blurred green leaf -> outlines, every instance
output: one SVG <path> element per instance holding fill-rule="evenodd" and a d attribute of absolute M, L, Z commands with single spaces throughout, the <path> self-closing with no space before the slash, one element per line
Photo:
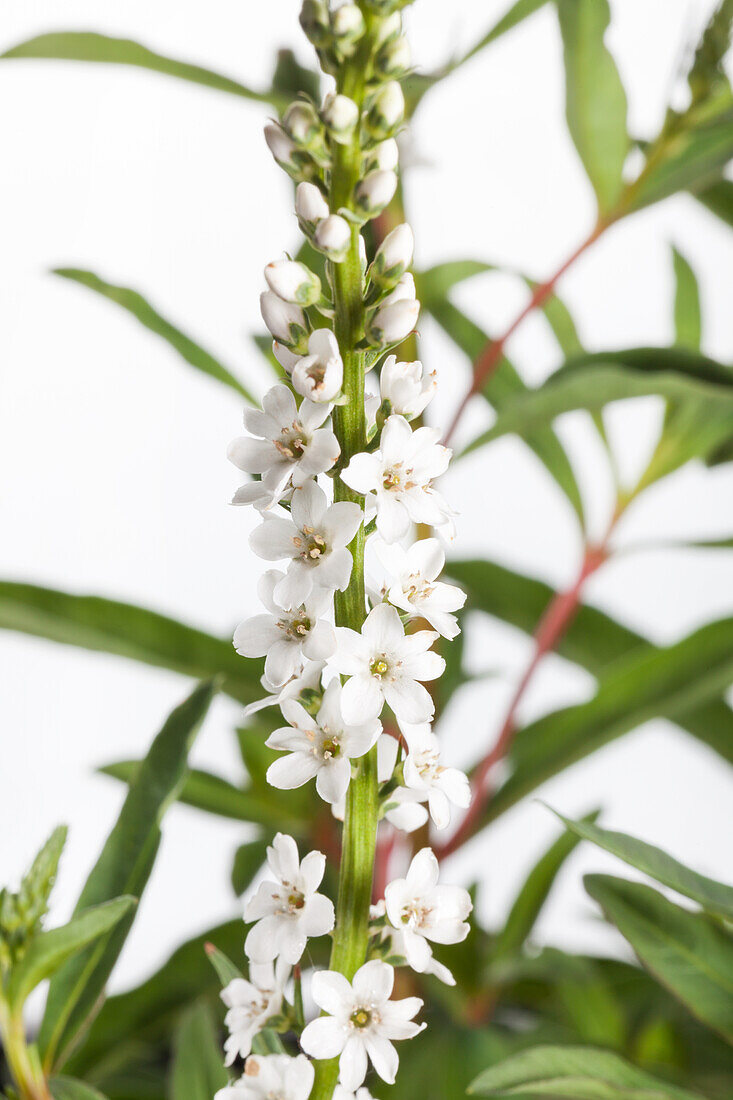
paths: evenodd
<path fill-rule="evenodd" d="M 236 654 L 229 639 L 220 639 L 147 609 L 98 597 L 77 595 L 27 584 L 0 581 L 0 627 L 66 644 L 125 657 L 201 679 L 212 676 L 222 676 L 221 690 L 243 703 L 251 702 L 263 694 L 259 680 L 262 670 L 262 662 L 247 660 Z"/>
<path fill-rule="evenodd" d="M 0 55 L 0 59 L 34 59 L 63 60 L 130 65 L 199 84 L 213 89 L 258 102 L 282 106 L 280 98 L 271 93 L 254 91 L 235 80 L 194 64 L 163 56 L 134 41 L 81 31 L 61 31 L 43 34 L 18 44 Z"/>
<path fill-rule="evenodd" d="M 198 686 L 184 702 L 174 709 L 155 738 L 131 785 L 118 818 L 83 888 L 75 909 L 76 916 L 93 906 L 125 892 L 140 898 L 150 874 L 161 838 L 160 823 L 167 809 L 177 797 L 185 778 L 188 754 L 216 691 L 215 683 L 208 682 Z M 130 915 L 112 934 L 69 961 L 52 979 L 39 1037 L 39 1046 L 46 1065 L 58 1068 L 63 1065 L 70 1047 L 99 1004 L 105 984 L 124 943 L 132 921 Z"/>
<path fill-rule="evenodd" d="M 729 226 L 733 228 L 733 181 L 723 179 L 711 184 L 707 187 L 699 190 L 695 194 L 696 199 Z"/>
<path fill-rule="evenodd" d="M 12 1010 L 19 1009 L 36 986 L 58 972 L 63 964 L 77 954 L 84 948 L 106 934 L 125 917 L 130 915 L 136 905 L 136 897 L 122 896 L 87 909 L 72 918 L 69 923 L 61 927 L 38 933 L 33 939 L 22 959 L 12 970 L 6 992 L 6 998 Z"/>
<path fill-rule="evenodd" d="M 206 1003 L 199 1003 L 188 1009 L 183 1015 L 174 1037 L 173 1059 L 170 1078 L 170 1100 L 212 1100 L 216 1092 L 228 1084 L 229 1076 L 223 1064 L 223 1056 L 211 1011 Z"/>
<path fill-rule="evenodd" d="M 687 260 L 677 249 L 672 248 L 675 280 L 675 297 L 674 308 L 675 330 L 675 342 L 676 346 L 699 352 L 702 338 L 702 324 L 699 288 L 695 274 Z"/>
<path fill-rule="evenodd" d="M 528 939 L 556 879 L 565 862 L 580 840 L 566 833 L 556 840 L 531 870 L 513 904 L 503 928 L 497 935 L 493 945 L 492 958 L 495 963 L 517 954 Z M 598 810 L 582 820 L 589 822 L 594 821 L 598 815 Z"/>
<path fill-rule="evenodd" d="M 588 840 L 653 878 L 660 883 L 697 902 L 708 913 L 733 921 L 733 887 L 713 880 L 683 865 L 662 849 L 623 833 L 605 829 L 588 820 L 574 821 L 553 810 L 575 837 Z"/>
<path fill-rule="evenodd" d="M 184 333 L 160 315 L 147 300 L 134 290 L 108 283 L 91 271 L 71 268 L 57 268 L 53 273 L 84 286 L 126 310 L 148 329 L 166 341 L 190 365 L 227 386 L 255 407 L 259 407 L 259 402 L 224 365 Z"/>
<path fill-rule="evenodd" d="M 297 805 L 275 792 L 264 796 L 237 787 L 221 777 L 196 769 L 189 769 L 177 794 L 178 800 L 203 811 L 232 819 L 288 830 L 301 835 L 305 822 L 293 811 Z M 127 783 L 134 783 L 139 775 L 140 761 L 121 761 L 102 767 L 99 772 Z"/>
<path fill-rule="evenodd" d="M 51 1094 L 54 1100 L 106 1100 L 103 1094 L 96 1089 L 84 1082 L 70 1077 L 60 1076 L 51 1078 L 48 1083 Z"/>
<path fill-rule="evenodd" d="M 623 169 L 629 147 L 626 125 L 626 96 L 613 58 L 605 45 L 604 39 L 610 20 L 608 0 L 556 0 L 564 48 L 566 80 L 566 114 L 571 135 L 597 197 L 601 216 L 612 212 L 623 190 Z"/>
<path fill-rule="evenodd" d="M 321 96 L 320 88 L 321 78 L 318 72 L 301 65 L 291 49 L 279 49 L 277 56 L 276 65 L 272 81 L 272 89 L 275 94 L 273 102 L 280 98 L 283 105 L 287 105 L 291 101 L 303 93 L 316 102 L 320 102 Z"/>
<path fill-rule="evenodd" d="M 470 1086 L 469 1093 L 497 1098 L 515 1097 L 519 1100 L 533 1100 L 540 1097 L 556 1097 L 560 1100 L 634 1100 L 700 1100 L 699 1096 L 655 1078 L 608 1051 L 590 1048 L 566 1046 L 539 1046 L 519 1053 L 483 1072 Z"/>
<path fill-rule="evenodd" d="M 691 912 L 673 904 L 657 891 L 647 886 L 606 875 L 586 875 L 583 881 L 589 894 L 601 907 L 606 917 L 630 943 L 641 963 L 701 1021 L 733 1042 L 733 937 L 702 914 Z"/>
<path fill-rule="evenodd" d="M 241 971 L 231 960 L 227 955 L 212 943 L 207 943 L 205 946 L 206 955 L 214 970 L 218 977 L 222 987 L 226 986 L 230 982 L 243 976 Z"/>
<path fill-rule="evenodd" d="M 253 879 L 264 863 L 266 858 L 267 847 L 271 842 L 273 834 L 271 833 L 264 837 L 255 839 L 239 847 L 235 854 L 231 875 L 232 886 L 237 896 L 241 896 L 251 884 Z"/>

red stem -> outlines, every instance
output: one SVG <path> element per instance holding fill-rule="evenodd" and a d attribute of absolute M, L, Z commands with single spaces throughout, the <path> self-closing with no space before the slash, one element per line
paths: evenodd
<path fill-rule="evenodd" d="M 498 368 L 504 353 L 505 345 L 526 318 L 536 309 L 542 306 L 552 295 L 559 280 L 585 251 L 597 240 L 607 227 L 607 222 L 599 221 L 590 235 L 575 250 L 549 279 L 535 288 L 529 301 L 503 334 L 497 339 L 488 342 L 474 364 L 471 384 L 456 411 L 445 436 L 444 443 L 448 446 L 471 399 L 483 386 Z"/>

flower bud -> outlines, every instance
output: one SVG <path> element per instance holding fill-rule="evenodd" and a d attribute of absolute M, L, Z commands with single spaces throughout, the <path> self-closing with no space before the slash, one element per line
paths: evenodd
<path fill-rule="evenodd" d="M 399 162 L 399 148 L 397 142 L 393 137 L 381 142 L 368 153 L 365 162 L 365 168 L 366 172 L 377 169 L 384 170 L 396 170 Z"/>
<path fill-rule="evenodd" d="M 359 120 L 359 109 L 356 103 L 347 96 L 339 94 L 329 94 L 324 101 L 321 116 L 325 125 L 334 139 L 341 144 L 348 144 Z"/>
<path fill-rule="evenodd" d="M 328 5 L 324 0 L 303 0 L 299 19 L 301 27 L 307 37 L 317 49 L 327 45 L 331 36 Z"/>
<path fill-rule="evenodd" d="M 316 223 L 329 216 L 329 208 L 320 190 L 316 185 L 309 182 L 300 182 L 296 188 L 295 211 L 303 227 L 310 233 Z"/>
<path fill-rule="evenodd" d="M 268 290 L 260 295 L 260 306 L 263 319 L 269 331 L 276 340 L 287 347 L 303 353 L 307 346 L 307 325 L 305 317 L 299 306 L 284 301 L 272 291 Z"/>
<path fill-rule="evenodd" d="M 365 29 L 365 22 L 362 12 L 356 4 L 348 2 L 344 4 L 333 12 L 331 16 L 331 26 L 333 34 L 338 39 L 338 45 L 343 49 L 344 45 L 353 43 L 363 36 Z"/>
<path fill-rule="evenodd" d="M 289 105 L 283 117 L 283 126 L 290 138 L 298 145 L 304 148 L 308 148 L 316 144 L 321 136 L 321 123 L 316 111 L 312 104 L 304 100 L 297 100 Z"/>
<path fill-rule="evenodd" d="M 370 269 L 370 276 L 373 282 L 381 287 L 388 288 L 398 283 L 412 262 L 414 247 L 414 236 L 409 224 L 403 223 L 390 232 L 381 243 Z"/>
<path fill-rule="evenodd" d="M 391 355 L 384 361 L 380 374 L 380 394 L 382 402 L 389 402 L 392 412 L 401 415 L 410 420 L 420 415 L 434 395 L 437 385 L 434 372 L 426 376 L 420 361 L 408 362 L 398 362 L 395 355 Z"/>
<path fill-rule="evenodd" d="M 378 170 L 370 173 L 356 185 L 354 196 L 354 202 L 358 211 L 369 218 L 375 217 L 387 206 L 394 196 L 397 186 L 397 177 L 394 171 L 389 170 L 385 171 Z"/>
<path fill-rule="evenodd" d="M 402 17 L 399 11 L 396 11 L 382 19 L 381 24 L 378 29 L 377 46 L 389 40 L 402 34 Z"/>
<path fill-rule="evenodd" d="M 414 278 L 410 272 L 403 274 L 394 288 L 381 302 L 381 306 L 390 305 L 403 300 L 414 300 L 416 297 L 416 290 Z"/>
<path fill-rule="evenodd" d="M 276 162 L 289 171 L 295 167 L 293 155 L 297 147 L 280 125 L 274 122 L 270 122 L 265 126 L 264 131 L 266 142 Z"/>
<path fill-rule="evenodd" d="M 366 335 L 369 342 L 375 346 L 387 346 L 399 343 L 405 339 L 414 329 L 419 315 L 420 305 L 414 298 L 400 300 L 380 306 L 368 321 L 366 329 Z"/>
<path fill-rule="evenodd" d="M 376 71 L 386 78 L 401 78 L 412 69 L 412 57 L 408 39 L 401 35 L 390 39 L 381 46 L 375 58 Z"/>
<path fill-rule="evenodd" d="M 301 357 L 293 352 L 282 344 L 275 340 L 272 346 L 272 351 L 277 361 L 283 368 L 287 374 L 291 374 L 294 367 L 299 361 Z"/>
<path fill-rule="evenodd" d="M 340 262 L 344 259 L 351 240 L 351 229 L 348 222 L 339 215 L 330 215 L 317 223 L 313 239 L 314 246 L 335 262 Z"/>
<path fill-rule="evenodd" d="M 343 363 L 335 336 L 329 329 L 319 329 L 311 333 L 308 342 L 308 354 L 297 361 L 292 372 L 292 381 L 296 392 L 314 402 L 319 403 L 332 401 L 340 393 L 343 382 Z"/>
<path fill-rule="evenodd" d="M 396 81 L 392 80 L 383 85 L 375 95 L 370 106 L 365 119 L 365 126 L 372 137 L 380 140 L 391 136 L 404 117 L 405 105 L 404 96 L 400 84 Z"/>
<path fill-rule="evenodd" d="M 321 282 L 317 275 L 301 262 L 284 259 L 270 263 L 266 266 L 264 274 L 269 287 L 279 297 L 285 301 L 303 306 L 313 305 L 321 297 Z"/>

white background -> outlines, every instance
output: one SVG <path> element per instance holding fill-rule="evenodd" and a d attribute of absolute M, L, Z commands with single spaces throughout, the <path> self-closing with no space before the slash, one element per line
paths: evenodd
<path fill-rule="evenodd" d="M 247 337 L 260 329 L 257 303 L 263 265 L 297 240 L 289 184 L 270 160 L 260 133 L 266 111 L 258 105 L 138 70 L 14 60 L 0 65 L 2 174 L 0 178 L 1 576 L 139 602 L 224 635 L 256 608 L 254 588 L 261 565 L 247 550 L 252 515 L 226 506 L 238 476 L 224 459 L 226 443 L 239 429 L 241 407 L 235 396 L 181 363 L 173 351 L 117 308 L 48 272 L 56 265 L 80 266 L 138 290 L 261 393 L 269 377 Z M 465 256 L 491 260 L 546 277 L 589 231 L 594 203 L 564 125 L 561 45 L 550 7 L 469 64 L 424 102 L 413 138 L 421 161 L 407 183 L 421 265 Z M 122 789 L 93 772 L 103 762 L 142 755 L 162 719 L 191 686 L 173 674 L 12 634 L 0 635 L 2 754 L 0 768 L 0 882 L 14 882 L 57 821 L 72 826 L 52 918 L 64 920 L 121 802 Z M 562 289 L 590 349 L 662 343 L 672 340 L 671 241 L 690 259 L 701 281 L 707 353 L 729 361 L 733 347 L 730 301 L 733 241 L 721 224 L 688 197 L 678 197 L 616 228 L 563 280 Z M 656 721 L 592 756 L 537 792 L 570 815 L 602 805 L 607 823 L 659 843 L 709 874 L 730 877 L 730 785 L 722 761 L 668 723 Z M 90 29 L 125 36 L 264 88 L 277 45 L 287 44 L 309 58 L 297 24 L 297 0 L 101 3 L 97 0 L 4 0 L 0 49 L 48 29 Z M 455 468 L 444 487 L 462 514 L 456 555 L 483 554 L 561 585 L 572 581 L 581 549 L 569 509 L 538 462 L 510 438 Z M 239 911 L 227 881 L 231 858 L 245 831 L 239 826 L 175 806 L 166 819 L 163 850 L 112 985 L 118 990 L 143 976 L 183 938 Z M 610 565 L 588 585 L 588 599 L 659 643 L 673 642 L 710 618 L 733 613 L 733 554 L 678 552 L 632 555 Z M 609 39 L 629 92 L 631 132 L 649 137 L 661 121 L 683 48 L 714 5 L 706 0 L 614 0 Z M 531 650 L 524 635 L 488 620 L 471 627 L 472 663 L 501 675 L 462 695 L 443 726 L 447 756 L 465 765 L 495 736 L 514 684 Z M 733 523 L 733 472 L 689 467 L 650 493 L 620 528 L 619 545 L 662 535 L 730 535 Z M 498 922 L 528 869 L 556 831 L 548 812 L 528 799 L 451 865 L 454 878 L 481 875 L 485 918 Z M 621 867 L 590 848 L 581 848 L 567 866 L 538 927 L 538 940 L 577 949 L 618 950 L 621 944 L 597 921 L 581 887 L 583 870 Z M 476 39 L 507 7 L 503 0 L 419 0 L 410 16 L 416 61 L 427 68 Z M 559 426 L 575 458 L 596 534 L 604 527 L 611 498 L 607 471 L 582 416 L 570 415 Z M 486 276 L 462 287 L 456 298 L 483 325 L 498 332 L 520 309 L 526 292 L 514 279 Z M 660 409 L 650 399 L 614 407 L 612 425 L 622 467 L 631 479 L 652 447 Z M 551 656 L 521 706 L 523 719 L 593 694 L 592 677 Z M 218 700 L 194 750 L 194 762 L 237 780 L 241 771 L 230 730 L 238 708 Z M 444 424 L 468 377 L 468 365 L 427 320 L 424 357 L 442 380 L 434 417 Z M 559 360 L 542 319 L 534 317 L 509 345 L 527 381 L 538 383 Z M 488 424 L 488 411 L 477 406 L 463 428 Z"/>

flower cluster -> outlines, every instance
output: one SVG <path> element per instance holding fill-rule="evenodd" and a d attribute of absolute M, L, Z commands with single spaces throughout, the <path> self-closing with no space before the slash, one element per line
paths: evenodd
<path fill-rule="evenodd" d="M 300 22 L 336 87 L 319 104 L 300 97 L 264 133 L 274 157 L 296 183 L 295 211 L 302 233 L 323 262 L 316 266 L 285 256 L 267 265 L 261 309 L 283 377 L 244 418 L 246 435 L 230 444 L 229 458 L 252 479 L 236 491 L 233 504 L 254 506 L 260 516 L 249 540 L 254 554 L 277 567 L 265 569 L 257 590 L 266 611 L 238 625 L 233 641 L 238 653 L 248 658 L 264 657 L 265 698 L 247 709 L 278 705 L 285 723 L 266 742 L 280 754 L 266 772 L 269 784 L 284 791 L 310 784 L 348 831 L 352 826 L 348 807 L 356 784 L 372 784 L 378 811 L 359 824 L 365 859 L 372 861 L 377 827 L 412 831 L 431 820 L 438 829 L 449 825 L 452 808 L 466 809 L 470 792 L 465 774 L 443 765 L 432 725 L 435 708 L 428 686 L 446 667 L 434 644 L 456 637 L 464 593 L 439 579 L 445 560 L 440 537 L 413 540 L 414 524 L 428 525 L 450 539 L 454 513 L 435 485 L 452 457 L 435 429 L 418 423 L 435 392 L 436 376 L 392 353 L 415 329 L 420 309 L 410 271 L 414 245 L 411 227 L 399 224 L 368 257 L 362 228 L 387 206 L 398 187 L 398 135 L 406 106 L 399 81 L 411 68 L 399 10 L 408 0 L 364 0 L 331 8 L 326 0 L 303 0 Z M 425 1026 L 414 1021 L 423 1003 L 417 997 L 392 998 L 396 964 L 452 982 L 430 945 L 459 943 L 467 935 L 471 900 L 464 888 L 440 885 L 438 861 L 429 847 L 416 852 L 404 877 L 392 880 L 369 914 L 369 932 L 359 949 L 362 965 L 342 973 L 337 946 L 353 933 L 321 888 L 327 859 L 317 850 L 300 857 L 294 838 L 278 833 L 268 851 L 268 875 L 246 904 L 248 979 L 236 977 L 226 987 L 226 1064 L 246 1058 L 243 1077 L 220 1093 L 221 1100 L 370 1099 L 364 1084 L 369 1064 L 386 1083 L 394 1082 L 399 1058 L 393 1042 L 413 1037 Z M 312 973 L 309 990 L 321 1014 L 306 1024 L 293 1007 L 300 1000 L 301 964 L 310 938 L 334 935 L 333 968 Z M 261 1030 L 298 1032 L 301 1053 L 252 1054 L 253 1042 Z M 368 590 L 364 581 L 365 547 L 369 566 L 382 575 Z M 338 1076 L 320 1076 L 319 1065 L 338 1059 Z"/>

